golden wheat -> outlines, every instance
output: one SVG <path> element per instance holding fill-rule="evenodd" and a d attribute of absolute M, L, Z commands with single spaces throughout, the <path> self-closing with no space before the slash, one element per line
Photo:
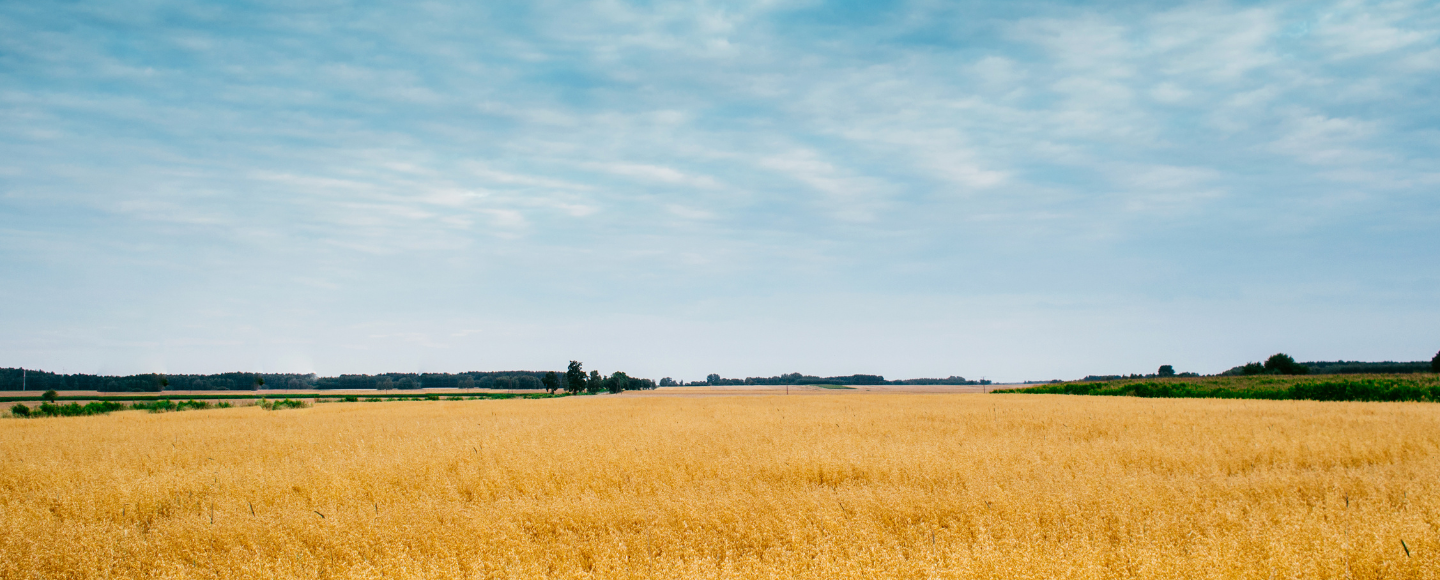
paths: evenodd
<path fill-rule="evenodd" d="M 126 412 L 100 417 L 0 421 L 0 578 L 1151 578 L 1435 578 L 1440 575 L 1440 405 L 1140 399 L 1009 395 L 854 395 L 849 396 L 587 397 L 551 400 L 331 404 L 277 413 L 251 408 L 161 414 Z"/>

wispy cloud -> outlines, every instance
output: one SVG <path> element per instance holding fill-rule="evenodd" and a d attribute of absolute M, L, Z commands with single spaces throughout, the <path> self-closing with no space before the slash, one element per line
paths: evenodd
<path fill-rule="evenodd" d="M 211 339 L 260 345 L 253 336 L 206 330 L 234 319 L 203 313 L 219 300 L 234 317 L 265 319 L 309 349 L 373 321 L 382 342 L 415 359 L 460 328 L 516 329 L 544 351 L 543 321 L 578 315 L 584 333 L 628 316 L 682 319 L 703 330 L 731 318 L 706 304 L 758 310 L 808 293 L 849 292 L 848 309 L 908 300 L 917 292 L 949 297 L 953 304 L 1043 304 L 986 298 L 1063 285 L 1107 305 L 1184 300 L 1242 311 L 1300 284 L 1346 283 L 1350 295 L 1324 298 L 1326 310 L 1367 308 L 1375 288 L 1424 288 L 1440 274 L 1414 265 L 1404 249 L 1437 245 L 1435 89 L 1440 68 L 1440 10 L 1431 2 L 1188 2 L 1121 8 L 1050 3 L 860 5 L 844 9 L 821 2 L 603 2 L 311 6 L 13 3 L 0 7 L 0 257 L 10 281 L 0 319 L 8 326 L 121 327 L 149 316 L 156 332 L 175 330 L 194 346 Z M 348 350 L 281 353 L 254 345 L 247 360 L 286 360 L 346 370 Z M 1227 284 L 1253 289 L 1254 302 L 1223 305 Z M 1387 302 L 1435 313 L 1423 290 Z M 98 306 L 62 316 L 47 295 Z M 66 339 L 14 353 L 60 352 Z M 807 360 L 823 373 L 828 359 L 812 352 Z M 74 352 L 108 348 L 97 338 Z M 1124 327 L 1108 338 L 1128 345 Z"/>

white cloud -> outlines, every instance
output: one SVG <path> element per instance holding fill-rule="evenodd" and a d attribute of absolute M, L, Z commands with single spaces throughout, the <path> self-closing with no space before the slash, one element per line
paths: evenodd
<path fill-rule="evenodd" d="M 1295 158 L 1311 165 L 1351 165 L 1374 161 L 1383 154 L 1364 147 L 1364 141 L 1376 132 L 1377 128 L 1374 123 L 1352 118 L 1340 118 L 1296 110 L 1287 120 L 1285 132 L 1269 146 L 1272 150 Z"/>
<path fill-rule="evenodd" d="M 721 186 L 713 177 L 702 175 L 691 175 L 668 166 L 638 163 L 608 162 L 593 162 L 582 164 L 585 168 L 644 181 L 711 189 Z"/>
<path fill-rule="evenodd" d="M 1312 30 L 1313 35 L 1326 45 L 1336 58 L 1351 58 L 1369 56 L 1395 51 L 1421 43 L 1433 43 L 1437 37 L 1437 31 L 1406 29 L 1405 24 L 1424 8 L 1408 3 L 1375 3 L 1354 0 L 1340 3 L 1321 17 Z"/>

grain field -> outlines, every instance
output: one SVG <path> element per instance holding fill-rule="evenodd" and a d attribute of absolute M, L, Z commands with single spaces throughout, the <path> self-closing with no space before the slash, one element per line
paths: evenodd
<path fill-rule="evenodd" d="M 851 395 L 844 396 L 586 397 L 544 400 L 324 404 L 299 410 L 226 409 L 159 414 L 130 411 L 95 417 L 0 420 L 0 578 L 1151 578 L 1440 578 L 1440 405 L 1428 403 L 1324 403 L 1293 401 L 1174 400 L 1017 395 Z"/>

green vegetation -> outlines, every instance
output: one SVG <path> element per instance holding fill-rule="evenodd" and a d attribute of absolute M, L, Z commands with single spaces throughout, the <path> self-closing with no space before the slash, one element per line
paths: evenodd
<path fill-rule="evenodd" d="M 17 404 L 11 407 L 11 414 L 16 417 L 59 417 L 84 416 L 102 414 L 124 409 L 126 407 L 118 403 L 97 401 L 82 405 L 75 403 L 61 405 L 45 402 L 35 409 L 31 409 L 22 404 Z"/>
<path fill-rule="evenodd" d="M 1226 376 L 1174 379 L 1141 379 L 1095 382 L 1069 382 L 993 391 L 1004 393 L 1057 394 L 1167 398 L 1206 398 L 1285 399 L 1328 401 L 1440 401 L 1440 376 L 1427 374 L 1402 374 L 1396 375 L 1293 376 L 1277 375 Z"/>
<path fill-rule="evenodd" d="M 1345 361 L 1311 361 L 1295 363 L 1298 367 L 1304 367 L 1305 371 L 1298 373 L 1274 372 L 1281 367 L 1268 360 L 1264 363 L 1254 362 L 1229 369 L 1220 374 L 1229 376 L 1266 374 L 1304 374 L 1317 375 L 1350 374 L 1400 374 L 1440 372 L 1433 363 L 1424 361 L 1402 362 L 1387 361 L 1379 362 Z"/>
<path fill-rule="evenodd" d="M 309 406 L 308 402 L 301 400 L 294 400 L 287 398 L 282 400 L 276 401 L 261 400 L 258 405 L 267 410 L 278 410 L 303 408 Z"/>
<path fill-rule="evenodd" d="M 822 384 L 817 384 L 813 386 L 817 386 L 826 389 L 849 390 L 854 390 L 855 387 L 846 386 L 842 385 Z"/>
<path fill-rule="evenodd" d="M 576 394 L 585 390 L 586 380 L 586 376 L 584 372 L 582 362 L 571 360 L 568 365 L 567 370 L 564 376 L 565 389 L 567 393 Z"/>
<path fill-rule="evenodd" d="M 77 374 L 62 374 L 31 369 L 0 368 L 0 391 L 88 391 L 112 393 L 151 393 L 165 391 L 219 391 L 252 392 L 270 389 L 299 390 L 417 390 L 422 389 L 442 391 L 480 389 L 550 390 L 551 386 L 544 382 L 544 377 L 554 371 L 529 371 L 525 370 L 449 373 L 387 373 L 375 375 L 342 375 L 334 377 L 321 377 L 313 374 L 257 373 L 230 372 L 207 375 L 151 374 L 124 376 L 108 376 Z M 652 389 L 655 382 L 636 378 L 640 382 L 648 382 Z M 557 380 L 563 383 L 563 377 L 557 374 Z M 556 383 L 555 391 L 564 386 Z"/>
<path fill-rule="evenodd" d="M 156 395 L 76 395 L 72 396 L 57 396 L 58 401 L 88 401 L 149 402 L 174 400 L 176 396 Z M 520 394 L 510 393 L 434 393 L 436 397 L 459 396 L 478 399 L 510 399 L 514 398 L 535 399 L 567 396 L 563 394 L 549 394 L 541 392 Z M 185 398 L 195 400 L 253 400 L 264 396 L 248 392 L 247 394 L 186 394 Z M 418 400 L 417 394 L 387 393 L 366 394 L 371 398 L 366 402 L 376 402 L 382 400 Z M 294 399 L 332 399 L 341 395 L 320 393 L 288 393 L 286 397 Z M 13 396 L 0 398 L 0 403 L 28 402 L 44 400 L 38 396 Z"/>
<path fill-rule="evenodd" d="M 211 404 L 206 401 L 189 400 L 177 402 L 168 399 L 150 402 L 139 402 L 132 404 L 129 408 L 135 410 L 146 410 L 152 413 L 167 412 L 189 410 L 198 410 L 211 408 Z"/>

